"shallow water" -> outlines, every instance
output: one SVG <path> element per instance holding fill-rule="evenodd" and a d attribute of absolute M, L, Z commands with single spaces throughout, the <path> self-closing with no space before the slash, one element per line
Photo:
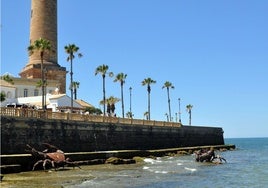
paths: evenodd
<path fill-rule="evenodd" d="M 230 139 L 226 140 L 226 144 L 236 144 L 237 150 L 217 153 L 226 159 L 227 163 L 218 165 L 205 163 L 196 163 L 193 155 L 174 157 L 163 157 L 154 159 L 148 158 L 142 163 L 126 165 L 114 165 L 108 164 L 104 165 L 82 166 L 82 169 L 72 169 L 56 171 L 41 171 L 27 172 L 15 174 L 6 174 L 0 187 L 52 187 L 79 188 L 94 187 L 98 188 L 105 187 L 128 187 L 137 188 L 146 187 L 150 188 L 157 187 L 206 187 L 266 187 L 268 184 L 268 138 L 265 139 Z"/>

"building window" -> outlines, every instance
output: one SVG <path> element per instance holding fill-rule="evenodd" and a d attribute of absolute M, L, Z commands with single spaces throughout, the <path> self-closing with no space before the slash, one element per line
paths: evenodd
<path fill-rule="evenodd" d="M 28 97 L 28 89 L 24 89 L 24 97 Z"/>
<path fill-rule="evenodd" d="M 34 96 L 38 96 L 39 95 L 39 91 L 40 90 L 36 89 L 34 91 Z"/>

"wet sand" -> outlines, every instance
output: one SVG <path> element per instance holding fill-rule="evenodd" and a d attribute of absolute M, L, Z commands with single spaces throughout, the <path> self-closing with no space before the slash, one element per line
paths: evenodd
<path fill-rule="evenodd" d="M 135 167 L 142 165 L 140 164 L 117 165 L 107 164 L 103 164 L 99 165 L 89 165 L 81 166 L 81 169 L 77 168 L 73 169 L 74 168 L 68 168 L 57 170 L 58 171 L 52 170 L 45 170 L 24 172 L 11 174 L 5 174 L 3 179 L 0 185 L 1 188 L 19 188 L 17 187 L 24 188 L 57 188 L 70 187 L 95 178 L 101 178 L 97 177 L 104 173 L 110 172 L 112 174 L 117 171 Z"/>

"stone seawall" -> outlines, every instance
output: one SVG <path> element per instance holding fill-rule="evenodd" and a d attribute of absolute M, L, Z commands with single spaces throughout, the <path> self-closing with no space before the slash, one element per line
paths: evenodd
<path fill-rule="evenodd" d="M 86 152 L 97 151 L 120 150 L 146 150 L 170 148 L 211 145 L 224 145 L 223 131 L 221 127 L 216 127 L 186 126 L 178 127 L 142 125 L 135 125 L 108 123 L 84 122 L 61 120 L 51 120 L 28 118 L 17 117 L 1 116 L 1 154 L 25 154 L 26 144 L 30 144 L 37 149 L 41 149 L 42 143 L 46 142 L 56 146 L 65 152 Z"/>

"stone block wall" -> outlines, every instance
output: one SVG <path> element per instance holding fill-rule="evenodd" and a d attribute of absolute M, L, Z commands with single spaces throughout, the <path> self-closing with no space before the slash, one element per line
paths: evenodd
<path fill-rule="evenodd" d="M 65 152 L 85 152 L 96 151 L 119 150 L 145 150 L 173 148 L 193 146 L 214 145 L 220 145 L 224 144 L 223 131 L 221 127 L 204 127 L 194 126 L 172 127 L 149 126 L 143 125 L 130 125 L 107 123 L 97 123 L 55 120 L 49 120 L 22 118 L 18 118 L 1 116 L 1 154 L 14 154 L 25 153 L 26 145 L 27 143 L 41 150 L 42 149 L 41 145 L 45 142 L 56 146 Z"/>

